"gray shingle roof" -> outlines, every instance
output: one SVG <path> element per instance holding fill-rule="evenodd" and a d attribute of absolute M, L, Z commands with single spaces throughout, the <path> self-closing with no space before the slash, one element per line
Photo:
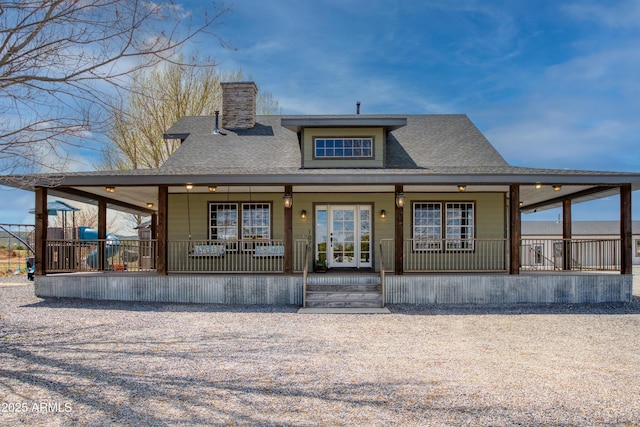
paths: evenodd
<path fill-rule="evenodd" d="M 200 167 L 217 168 L 263 168 L 268 167 L 299 168 L 301 163 L 301 153 L 296 133 L 280 126 L 280 116 L 258 116 L 254 127 L 246 130 L 221 130 L 221 134 L 214 134 L 215 118 L 211 116 L 201 116 L 199 117 L 183 117 L 165 133 L 169 135 L 189 135 L 182 144 L 161 167 L 160 171 L 176 168 L 196 168 Z"/>
<path fill-rule="evenodd" d="M 466 115 L 412 115 L 407 117 L 407 126 L 390 132 L 387 139 L 386 156 L 387 168 L 402 168 L 444 166 L 508 166 L 508 164 L 470 120 Z"/>
<path fill-rule="evenodd" d="M 183 143 L 159 169 L 151 169 L 73 172 L 56 175 L 45 174 L 9 176 L 0 176 L 0 184 L 18 188 L 32 188 L 36 185 L 54 186 L 59 185 L 79 186 L 104 185 L 147 185 L 208 182 L 235 184 L 386 184 L 391 183 L 449 185 L 461 182 L 482 185 L 529 184 L 537 182 L 571 185 L 615 186 L 624 183 L 633 183 L 633 189 L 640 189 L 640 173 L 511 167 L 465 115 L 350 115 L 324 116 L 257 116 L 255 128 L 244 130 L 222 130 L 224 134 L 214 135 L 215 116 L 190 116 L 182 118 L 166 132 L 167 136 L 184 139 Z M 329 125 L 343 119 L 363 125 L 372 121 L 388 128 L 384 168 L 302 169 L 301 151 L 297 133 L 282 125 L 283 117 L 288 124 L 300 118 L 306 123 L 314 122 Z"/>
<path fill-rule="evenodd" d="M 184 117 L 168 130 L 165 134 L 187 138 L 184 142 L 160 169 L 189 168 L 203 166 L 217 168 L 256 168 L 273 167 L 302 168 L 299 142 L 297 134 L 281 125 L 282 118 L 291 119 L 297 116 L 257 116 L 255 128 L 245 130 L 223 130 L 225 135 L 213 135 L 215 118 L 211 116 Z M 449 166 L 453 167 L 476 166 L 493 166 L 504 167 L 509 165 L 465 115 L 437 115 L 373 116 L 305 116 L 308 120 L 315 117 L 319 119 L 344 118 L 407 118 L 407 125 L 388 132 L 385 156 L 387 169 L 408 169 Z"/>

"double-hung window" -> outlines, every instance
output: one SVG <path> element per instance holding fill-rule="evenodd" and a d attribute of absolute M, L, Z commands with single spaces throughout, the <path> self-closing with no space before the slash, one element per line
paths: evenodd
<path fill-rule="evenodd" d="M 227 250 L 235 250 L 236 246 L 235 242 L 238 238 L 238 205 L 235 203 L 211 203 L 209 206 L 209 240 L 215 240 L 230 241 L 227 244 Z"/>
<path fill-rule="evenodd" d="M 255 244 L 262 240 L 263 244 L 271 238 L 271 214 L 270 210 L 271 206 L 269 203 L 242 203 L 242 239 L 245 241 L 243 250 L 254 250 Z"/>
<path fill-rule="evenodd" d="M 425 203 L 414 203 L 413 216 L 413 239 L 414 237 L 413 249 L 419 251 L 425 250 L 438 251 L 442 250 L 442 204 L 433 202 Z"/>
<path fill-rule="evenodd" d="M 446 203 L 446 250 L 474 250 L 474 203 L 467 202 Z"/>
<path fill-rule="evenodd" d="M 243 203 L 240 205 L 237 203 L 209 203 L 209 236 L 210 240 L 227 240 L 227 250 L 236 250 L 236 243 L 239 238 L 246 241 L 269 240 L 271 237 L 271 203 Z M 242 249 L 248 249 L 253 248 L 253 244 L 248 244 Z"/>
<path fill-rule="evenodd" d="M 474 219 L 474 202 L 449 202 L 445 203 L 435 202 L 413 202 L 413 251 L 474 251 L 474 238 L 475 234 Z"/>

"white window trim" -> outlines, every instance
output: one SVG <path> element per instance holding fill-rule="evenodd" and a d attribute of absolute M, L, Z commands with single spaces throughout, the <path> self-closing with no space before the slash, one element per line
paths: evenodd
<path fill-rule="evenodd" d="M 470 252 L 475 250 L 475 202 L 447 202 L 445 208 L 445 226 L 446 251 L 451 252 Z M 449 207 L 453 205 L 462 205 L 471 206 L 472 213 L 471 218 L 455 217 L 451 218 L 449 212 Z M 461 230 L 463 227 L 472 232 L 467 232 L 467 236 L 463 237 L 461 232 L 459 238 L 458 236 L 450 237 L 450 230 Z M 449 224 L 449 221 L 454 221 L 456 220 L 467 220 L 466 224 Z M 459 245 L 457 247 L 453 245 Z"/>
<path fill-rule="evenodd" d="M 227 242 L 227 250 L 232 251 L 237 250 L 237 242 L 239 239 L 249 241 L 253 239 L 249 236 L 245 236 L 245 211 L 250 211 L 247 206 L 263 205 L 267 206 L 268 210 L 267 220 L 268 224 L 264 226 L 257 226 L 266 228 L 266 236 L 255 239 L 256 242 L 261 241 L 270 241 L 272 237 L 272 202 L 209 202 L 208 225 L 208 235 L 210 241 L 216 241 Z M 229 208 L 234 208 L 236 213 L 235 230 L 235 238 L 222 238 L 219 236 L 213 236 L 213 230 L 222 227 L 212 225 L 212 218 L 213 208 L 222 206 L 229 210 L 234 210 Z M 242 250 L 253 250 L 253 244 L 250 242 L 245 244 Z M 219 207 L 215 210 L 219 212 Z M 231 228 L 230 225 L 225 228 Z"/>
<path fill-rule="evenodd" d="M 218 241 L 227 242 L 227 250 L 231 251 L 235 251 L 237 248 L 236 242 L 238 238 L 238 227 L 240 220 L 240 215 L 238 203 L 230 202 L 209 202 L 208 225 L 208 235 L 210 241 Z M 215 228 L 212 224 L 212 219 L 213 207 L 221 207 L 219 206 L 230 207 L 234 207 L 236 213 L 235 234 L 235 238 L 222 238 L 216 234 L 216 237 L 213 236 L 213 232 L 214 228 L 217 230 L 222 227 L 216 225 Z M 220 212 L 219 208 L 216 208 L 216 212 Z M 225 228 L 232 228 L 229 226 L 225 226 Z"/>
<path fill-rule="evenodd" d="M 241 217 L 239 226 L 241 227 L 240 234 L 243 240 L 243 251 L 249 251 L 253 252 L 255 249 L 256 243 L 260 244 L 265 242 L 270 242 L 272 234 L 271 227 L 272 223 L 271 214 L 271 203 L 267 202 L 243 202 L 240 217 Z M 249 212 L 252 210 L 246 208 L 250 206 L 256 206 L 261 205 L 267 206 L 267 225 L 253 226 L 255 228 L 261 228 L 266 229 L 266 236 L 255 237 L 245 235 L 245 212 Z"/>
<path fill-rule="evenodd" d="M 442 202 L 414 202 L 413 205 L 412 219 L 413 243 L 413 250 L 417 252 L 427 251 L 434 252 L 438 252 L 442 251 L 442 235 L 443 215 Z M 416 238 L 416 226 L 417 228 L 416 219 L 417 205 L 431 205 L 439 207 L 439 223 L 437 226 L 439 237 L 435 239 L 425 238 L 427 239 Z M 428 225 L 422 226 L 419 227 L 431 228 L 435 229 L 437 227 Z"/>
<path fill-rule="evenodd" d="M 413 206 L 412 217 L 413 251 L 418 252 L 473 252 L 475 249 L 475 215 L 476 211 L 475 202 L 463 201 L 451 201 L 447 202 L 427 201 L 414 201 Z M 428 205 L 439 206 L 440 214 L 439 238 L 435 239 L 419 239 L 415 237 L 417 224 L 416 217 L 416 208 L 420 205 Z M 461 216 L 457 218 L 450 213 L 450 209 L 456 205 L 466 206 L 465 211 L 470 205 L 472 213 L 470 218 Z M 453 231 L 463 229 L 467 229 L 467 236 L 453 236 Z M 453 221 L 458 220 L 461 224 L 449 224 L 449 220 Z"/>
<path fill-rule="evenodd" d="M 355 136 L 349 137 L 335 137 L 314 137 L 312 147 L 314 159 L 324 160 L 325 159 L 329 160 L 342 159 L 374 159 L 374 137 L 368 137 Z M 349 140 L 353 141 L 355 140 L 368 142 L 369 146 L 365 148 L 369 150 L 369 155 L 322 155 L 318 156 L 318 151 L 317 142 L 321 140 L 324 141 L 339 141 Z M 352 151 L 357 148 L 351 147 Z M 365 146 L 360 148 L 364 150 Z"/>

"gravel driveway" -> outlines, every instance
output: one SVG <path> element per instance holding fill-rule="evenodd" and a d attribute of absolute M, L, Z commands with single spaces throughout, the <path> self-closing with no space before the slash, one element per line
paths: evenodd
<path fill-rule="evenodd" d="M 297 315 L 297 307 L 231 306 L 101 302 L 61 299 L 42 300 L 33 296 L 33 286 L 27 283 L 16 286 L 0 283 L 0 425 L 297 425 L 385 425 L 640 425 L 640 296 L 629 304 L 481 307 L 470 306 L 428 307 L 391 306 L 391 315 Z"/>

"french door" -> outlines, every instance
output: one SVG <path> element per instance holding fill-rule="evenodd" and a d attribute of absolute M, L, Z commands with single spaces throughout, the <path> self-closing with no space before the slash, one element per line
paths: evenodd
<path fill-rule="evenodd" d="M 326 260 L 327 268 L 352 268 L 371 267 L 371 205 L 327 205 L 316 207 L 316 260 Z"/>

